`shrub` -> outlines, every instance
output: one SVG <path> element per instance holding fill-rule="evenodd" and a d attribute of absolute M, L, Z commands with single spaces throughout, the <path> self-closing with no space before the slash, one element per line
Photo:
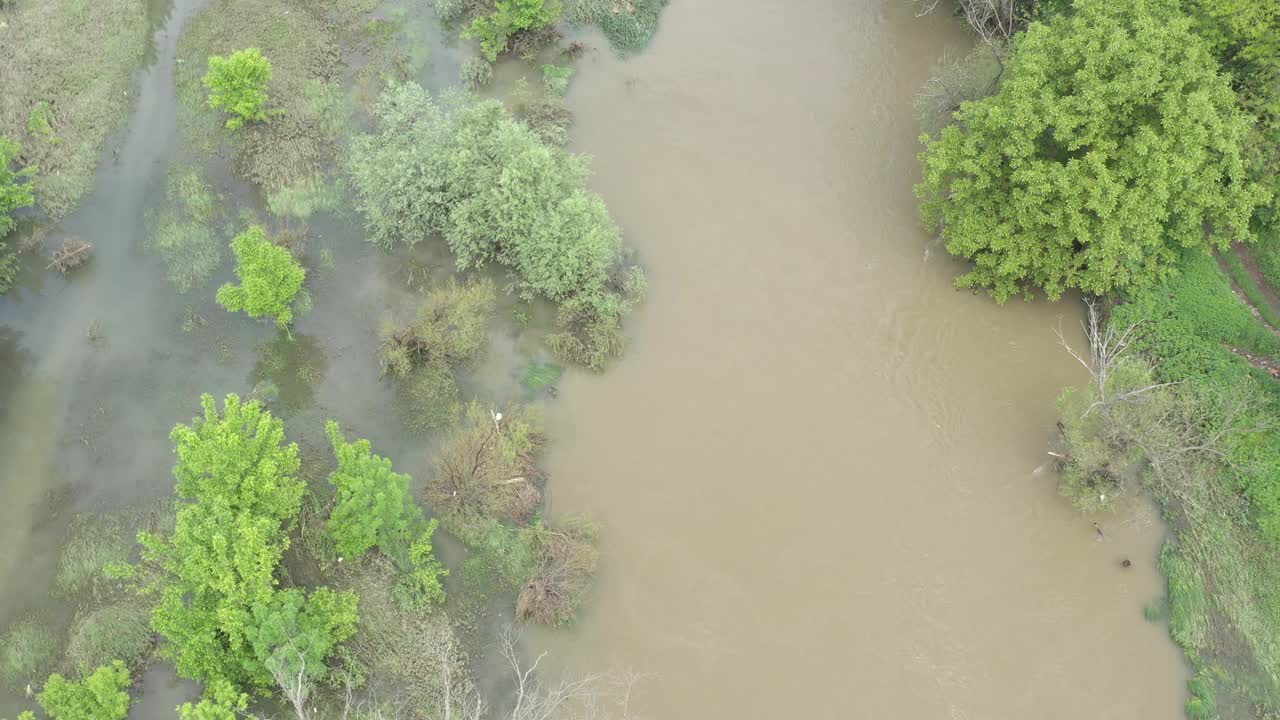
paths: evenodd
<path fill-rule="evenodd" d="M 642 286 L 638 269 L 624 267 L 621 234 L 599 195 L 587 190 L 588 160 L 542 143 L 527 127 L 512 119 L 496 100 L 456 104 L 442 111 L 418 85 L 404 85 L 389 89 L 378 106 L 379 131 L 354 140 L 351 170 L 367 219 L 372 240 L 387 247 L 402 241 L 411 245 L 435 232 L 444 235 L 461 270 L 498 262 L 515 275 L 515 289 L 525 300 L 537 296 L 574 305 L 570 316 L 576 326 L 593 325 L 583 315 L 602 313 L 600 324 L 610 326 L 631 307 L 625 288 Z M 590 352 L 598 358 L 617 354 L 621 342 Z M 576 339 L 586 343 L 603 334 L 579 332 Z"/>
<path fill-rule="evenodd" d="M 498 520 L 509 518 L 522 521 L 529 516 L 540 499 L 537 486 L 542 476 L 536 465 L 536 455 L 542 441 L 538 416 L 519 405 L 500 415 L 473 402 L 468 408 L 462 425 L 446 438 L 435 460 L 435 471 L 426 484 L 426 497 L 435 513 L 443 519 L 447 528 L 466 542 L 464 526 L 476 520 Z"/>
<path fill-rule="evenodd" d="M 272 243 L 260 226 L 255 225 L 233 238 L 231 247 L 237 258 L 236 273 L 241 281 L 241 285 L 225 284 L 217 292 L 217 302 L 232 313 L 243 310 L 253 318 L 272 317 L 281 328 L 287 327 L 293 320 L 292 304 L 302 288 L 306 273 L 304 268 L 286 249 Z"/>
<path fill-rule="evenodd" d="M 447 367 L 467 363 L 478 355 L 486 340 L 487 324 L 493 315 L 496 299 L 494 284 L 487 279 L 462 284 L 452 281 L 428 292 L 419 308 L 417 320 L 406 326 L 385 328 L 380 349 L 384 369 L 399 377 L 405 377 L 414 368 L 436 363 Z"/>
<path fill-rule="evenodd" d="M 16 227 L 12 215 L 13 211 L 20 208 L 29 207 L 35 203 L 31 184 L 24 181 L 36 173 L 36 167 L 29 166 L 17 171 L 10 168 L 21 152 L 21 146 L 7 137 L 0 134 L 0 238 L 6 236 Z"/>
<path fill-rule="evenodd" d="M 408 544 L 408 531 L 422 516 L 409 495 L 410 476 L 393 472 L 391 460 L 372 454 L 369 440 L 345 441 L 337 422 L 330 420 L 325 426 L 339 466 L 329 477 L 329 482 L 337 488 L 334 506 L 326 527 L 334 541 L 337 551 L 349 561 L 356 561 L 375 545 L 388 552 Z"/>
<path fill-rule="evenodd" d="M 438 520 L 432 519 L 424 528 L 409 548 L 410 571 L 402 575 L 397 585 L 397 597 L 403 609 L 421 612 L 430 611 L 433 607 L 443 604 L 445 597 L 443 578 L 447 576 L 448 572 L 434 555 L 432 537 L 438 526 Z"/>
<path fill-rule="evenodd" d="M 565 625 L 572 622 L 576 611 L 592 582 L 598 562 L 599 554 L 595 546 L 596 531 L 593 525 L 581 520 L 570 520 L 562 529 L 552 529 L 538 524 L 531 531 L 537 550 L 537 567 L 533 576 L 523 587 L 517 600 L 515 615 L 518 620 L 530 619 L 550 625 Z"/>
<path fill-rule="evenodd" d="M 599 25 L 609 40 L 611 47 L 619 53 L 636 52 L 645 48 L 656 32 L 661 11 L 671 0 L 630 0 L 625 3 L 619 3 L 615 0 L 566 0 L 565 16 L 568 22 L 577 25 Z"/>
<path fill-rule="evenodd" d="M 113 660 L 120 660 L 128 668 L 139 669 L 153 642 L 153 634 L 149 625 L 149 609 L 134 598 L 115 604 L 78 614 L 73 625 L 67 649 L 67 661 L 71 669 L 80 674 L 88 673 L 92 668 L 108 664 Z"/>
<path fill-rule="evenodd" d="M 478 18 L 463 33 L 463 38 L 476 38 L 480 40 L 482 52 L 490 62 L 496 61 L 498 55 L 506 50 L 510 38 L 515 32 L 540 28 L 557 23 L 562 10 L 560 0 L 498 0 L 494 12 L 490 15 Z"/>
<path fill-rule="evenodd" d="M 224 110 L 232 115 L 225 124 L 228 129 L 238 129 L 247 121 L 260 121 L 268 119 L 264 106 L 268 98 L 266 87 L 271 78 L 271 63 L 255 48 L 248 48 L 234 53 L 227 57 L 214 55 L 208 58 L 208 71 L 202 80 L 209 93 L 208 101 L 210 108 Z"/>
<path fill-rule="evenodd" d="M 940 229 L 951 253 L 974 260 L 974 268 L 956 281 L 962 287 L 984 287 L 999 301 L 1037 285 L 1052 299 L 1073 287 L 1094 294 L 1150 285 L 1173 272 L 1184 248 L 1204 247 L 1206 225 L 1210 243 L 1219 247 L 1252 237 L 1248 224 L 1254 209 L 1267 200 L 1267 192 L 1249 180 L 1242 150 L 1248 119 L 1236 108 L 1229 82 L 1218 74 L 1204 42 L 1191 33 L 1189 20 L 1164 4 L 1146 0 L 1125 3 L 1077 0 L 1072 13 L 1030 26 L 1012 46 L 998 94 L 964 106 L 937 138 L 924 137 L 924 180 L 918 187 L 925 222 Z"/>
<path fill-rule="evenodd" d="M 402 422 L 410 430 L 421 433 L 450 426 L 457 422 L 460 409 L 458 384 L 449 368 L 438 362 L 431 362 L 414 369 L 400 383 L 398 389 L 398 406 Z"/>
<path fill-rule="evenodd" d="M 52 631 L 43 623 L 28 617 L 19 620 L 12 625 L 0 640 L 0 677 L 7 686 L 16 688 L 33 681 L 50 667 L 55 649 L 55 640 Z"/>
<path fill-rule="evenodd" d="M 68 682 L 60 673 L 51 675 L 36 699 L 52 720 L 122 720 L 126 718 L 131 700 L 127 690 L 131 682 L 128 670 L 122 661 L 117 660 L 108 665 L 103 665 L 79 682 Z"/>
<path fill-rule="evenodd" d="M 489 85 L 493 78 L 493 64 L 482 57 L 473 57 L 468 59 L 462 64 L 461 73 L 463 81 L 468 90 L 476 91 Z"/>
<path fill-rule="evenodd" d="M 573 67 L 559 66 L 552 64 L 546 64 L 542 65 L 544 87 L 550 95 L 563 96 L 567 90 L 570 79 L 574 73 Z"/>

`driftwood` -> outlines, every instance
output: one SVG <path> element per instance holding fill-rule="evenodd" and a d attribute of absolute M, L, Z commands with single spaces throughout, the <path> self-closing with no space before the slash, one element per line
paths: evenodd
<path fill-rule="evenodd" d="M 73 236 L 64 239 L 62 246 L 53 252 L 51 260 L 46 269 L 59 271 L 64 274 L 86 262 L 91 256 L 93 249 L 93 245 Z"/>

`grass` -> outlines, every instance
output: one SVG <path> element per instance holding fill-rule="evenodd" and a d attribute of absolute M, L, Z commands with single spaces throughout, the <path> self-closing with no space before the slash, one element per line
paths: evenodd
<path fill-rule="evenodd" d="M 1264 320 L 1276 329 L 1280 329 L 1280 315 L 1257 284 L 1234 249 L 1230 249 L 1222 254 L 1222 258 L 1232 278 L 1250 303 L 1258 312 Z"/>
<path fill-rule="evenodd" d="M 522 384 L 531 391 L 537 392 L 553 388 L 563 375 L 565 369 L 556 363 L 533 361 L 526 367 L 522 377 Z"/>
<path fill-rule="evenodd" d="M 165 205 L 157 211 L 149 214 L 148 225 L 150 230 L 147 246 L 161 256 L 168 268 L 168 278 L 173 287 L 181 293 L 205 286 L 222 262 L 226 245 L 216 228 L 220 214 L 221 196 L 215 195 L 196 168 L 179 166 L 170 169 Z"/>
<path fill-rule="evenodd" d="M 10 688 L 19 688 L 28 683 L 36 684 L 43 680 L 45 673 L 51 669 L 57 644 L 53 632 L 48 626 L 33 618 L 28 617 L 19 620 L 11 626 L 0 640 L 0 679 Z"/>
<path fill-rule="evenodd" d="M 620 54 L 635 53 L 647 47 L 658 27 L 660 13 L 670 0 L 564 0 L 564 19 L 575 26 L 597 25 L 603 30 L 614 50 Z"/>
<path fill-rule="evenodd" d="M 96 584 L 102 577 L 102 570 L 108 563 L 128 561 L 134 540 L 131 530 L 117 519 L 90 515 L 82 515 L 73 520 L 69 538 L 63 546 L 55 581 L 55 593 L 64 596 L 72 596 L 93 590 Z"/>
<path fill-rule="evenodd" d="M 1169 619 L 1171 636 L 1186 652 L 1191 659 L 1196 659 L 1206 643 L 1208 627 L 1203 581 L 1198 568 L 1180 555 L 1171 544 L 1166 544 L 1162 550 L 1159 561 L 1159 568 L 1167 579 L 1168 587 Z"/>
<path fill-rule="evenodd" d="M 6 71 L 4 92 L 0 94 L 0 132 L 23 144 L 23 161 L 40 167 L 34 181 L 37 204 L 53 222 L 67 215 L 91 187 L 104 140 L 126 119 L 131 101 L 131 73 L 146 60 L 155 18 L 149 17 L 147 0 L 25 0 L 0 13 L 8 27 L 0 32 L 0 57 L 5 58 Z"/>
<path fill-rule="evenodd" d="M 67 648 L 68 672 L 86 675 L 98 666 L 109 664 L 112 660 L 119 659 L 132 669 L 139 669 L 153 644 L 154 636 L 150 627 L 150 607 L 135 597 L 117 603 L 79 614 L 74 622 Z"/>
<path fill-rule="evenodd" d="M 1274 291 L 1280 292 L 1280 229 L 1274 228 L 1268 228 L 1259 233 L 1258 242 L 1251 248 L 1251 252 L 1258 264 L 1261 275 Z"/>

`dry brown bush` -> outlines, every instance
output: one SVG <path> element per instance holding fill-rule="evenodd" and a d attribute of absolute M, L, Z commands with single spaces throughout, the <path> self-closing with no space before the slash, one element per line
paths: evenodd
<path fill-rule="evenodd" d="M 532 620 L 551 625 L 563 625 L 572 621 L 576 610 L 590 586 L 596 571 L 599 555 L 596 545 L 596 528 L 588 522 L 575 519 L 567 521 L 562 529 L 553 529 L 540 526 L 533 529 L 537 546 L 538 566 L 534 576 L 523 588 L 517 600 L 516 611 L 517 621 Z"/>
<path fill-rule="evenodd" d="M 442 516 L 453 529 L 468 518 L 523 520 L 541 498 L 538 488 L 544 478 L 536 463 L 536 455 L 543 441 L 539 428 L 539 418 L 527 408 L 517 406 L 502 414 L 472 402 L 462 425 L 447 438 L 435 462 L 435 471 L 426 484 L 426 497 L 437 515 Z"/>

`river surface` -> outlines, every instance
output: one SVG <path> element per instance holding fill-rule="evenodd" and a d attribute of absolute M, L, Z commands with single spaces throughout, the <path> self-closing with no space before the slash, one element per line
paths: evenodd
<path fill-rule="evenodd" d="M 577 119 L 573 147 L 595 155 L 596 183 L 651 274 L 651 298 L 629 327 L 634 340 L 625 361 L 602 377 L 571 375 L 552 416 L 554 510 L 590 513 L 605 525 L 604 570 L 589 611 L 575 631 L 546 640 L 577 670 L 619 665 L 654 674 L 635 694 L 645 716 L 671 718 L 1125 719 L 1181 717 L 1186 671 L 1163 626 L 1143 622 L 1140 608 L 1163 591 L 1153 561 L 1163 531 L 1148 510 L 1099 518 L 1104 536 L 1056 495 L 1045 449 L 1055 427 L 1054 400 L 1060 389 L 1087 376 L 1057 345 L 1053 330 L 1062 317 L 1069 332 L 1080 318 L 1076 301 L 995 304 L 951 287 L 959 266 L 919 227 L 913 194 L 919 133 L 910 102 L 944 48 L 963 52 L 968 42 L 958 23 L 946 16 L 917 19 L 906 1 L 675 0 L 650 50 L 625 63 L 604 52 L 589 55 L 569 95 Z"/>
<path fill-rule="evenodd" d="M 1056 344 L 1053 328 L 1080 319 L 1074 301 L 996 304 L 950 286 L 959 268 L 918 224 L 911 187 L 919 172 L 912 98 L 945 48 L 962 51 L 970 41 L 950 17 L 917 18 L 902 0 L 674 0 L 649 51 L 622 62 L 594 35 L 567 98 L 577 118 L 572 148 L 595 155 L 595 181 L 651 276 L 651 298 L 627 321 L 632 344 L 626 358 L 602 376 L 571 371 L 549 409 L 551 511 L 589 514 L 604 524 L 602 574 L 579 623 L 571 630 L 529 633 L 528 645 L 572 671 L 626 667 L 645 674 L 631 706 L 649 718 L 1179 718 L 1187 673 L 1163 626 L 1142 621 L 1141 608 L 1163 592 L 1153 561 L 1164 530 L 1146 507 L 1099 519 L 1103 535 L 1057 496 L 1044 448 L 1054 432 L 1054 397 L 1085 374 Z M 317 307 L 298 321 L 292 342 L 213 305 L 212 289 L 231 276 L 226 265 L 207 290 L 177 297 L 144 244 L 146 215 L 163 199 L 166 170 L 181 160 L 173 88 L 177 35 L 202 3 L 181 0 L 154 39 L 153 64 L 139 74 L 131 119 L 104 152 L 96 189 L 53 235 L 80 234 L 98 247 L 92 264 L 68 280 L 44 273 L 38 260 L 0 310 L 0 626 L 32 614 L 64 634 L 75 607 L 48 598 L 60 545 L 74 512 L 112 510 L 165 496 L 172 490 L 170 427 L 195 415 L 199 392 L 247 394 L 264 377 L 281 387 L 280 413 L 306 453 L 324 449 L 322 420 L 334 416 L 417 478 L 429 471 L 429 447 L 400 429 L 374 357 L 377 318 L 412 307 L 416 296 L 396 278 L 398 261 L 370 251 L 353 217 L 319 219 L 311 241 L 332 252 L 341 273 L 316 272 L 308 281 Z M 498 328 L 486 363 L 463 390 L 508 399 L 529 340 Z M 153 667 L 132 718 L 163 717 L 194 689 Z M 457 75 L 458 50 L 440 47 L 423 79 L 435 88 Z M 0 699 L 0 717 L 27 705 L 7 691 Z M 232 185 L 227 202 L 250 203 L 245 187 Z M 207 175 L 227 178 L 226 160 L 215 160 Z"/>

